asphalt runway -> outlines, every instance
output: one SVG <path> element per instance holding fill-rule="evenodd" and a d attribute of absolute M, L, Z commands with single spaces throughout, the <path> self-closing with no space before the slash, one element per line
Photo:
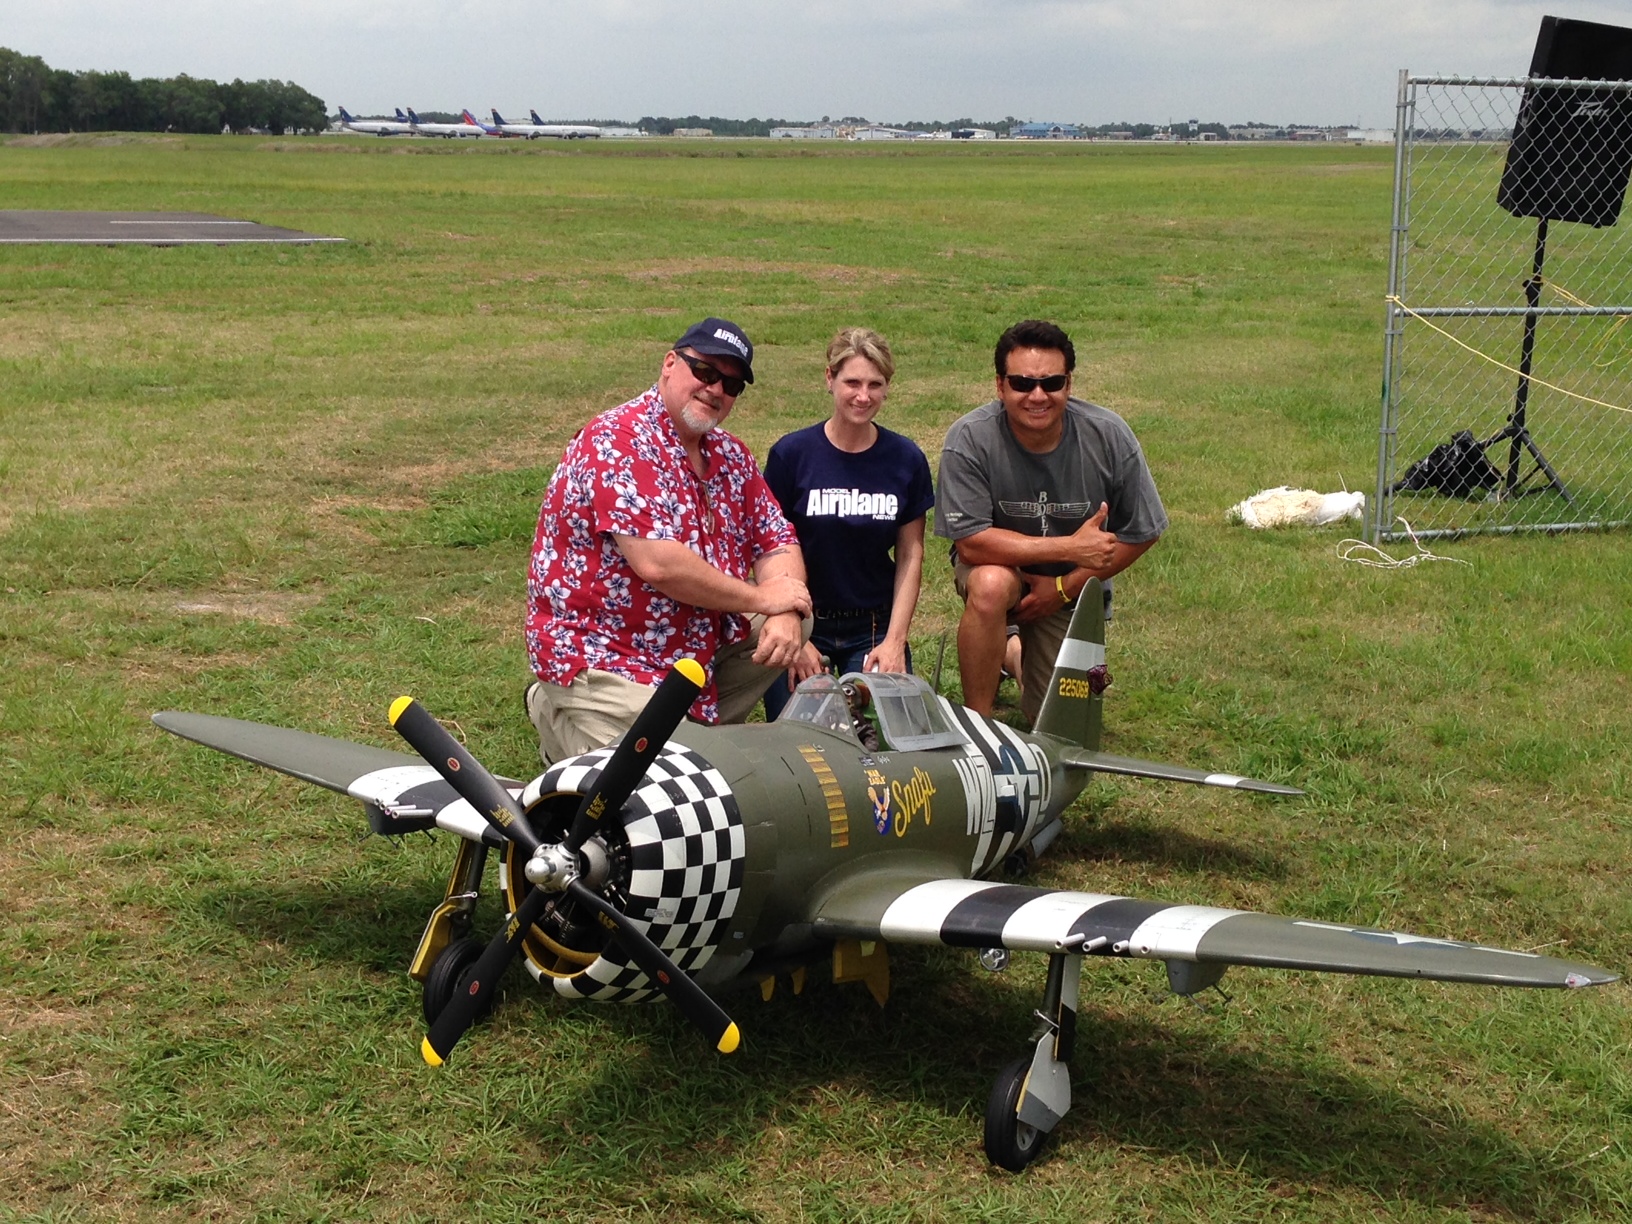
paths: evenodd
<path fill-rule="evenodd" d="M 0 210 L 0 244 L 171 245 L 224 245 L 250 243 L 343 243 L 344 239 L 200 213 L 63 211 L 49 210 Z"/>

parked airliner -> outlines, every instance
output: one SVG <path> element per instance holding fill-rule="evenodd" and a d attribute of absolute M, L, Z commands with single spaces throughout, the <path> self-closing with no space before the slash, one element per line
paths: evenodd
<path fill-rule="evenodd" d="M 428 136 L 439 136 L 447 138 L 462 137 L 479 137 L 485 134 L 483 128 L 473 122 L 449 123 L 422 122 L 412 108 L 408 108 L 407 115 L 415 133 Z"/>
<path fill-rule="evenodd" d="M 349 114 L 344 107 L 339 107 L 340 126 L 349 131 L 380 136 L 403 135 L 412 134 L 413 128 L 408 119 L 398 107 L 395 120 L 358 120 Z"/>
<path fill-rule="evenodd" d="M 599 127 L 586 125 L 546 124 L 540 120 L 536 110 L 529 111 L 532 123 L 507 123 L 497 111 L 493 109 L 491 113 L 494 126 L 504 135 L 530 138 L 547 137 L 565 139 L 597 138 L 603 135 Z"/>

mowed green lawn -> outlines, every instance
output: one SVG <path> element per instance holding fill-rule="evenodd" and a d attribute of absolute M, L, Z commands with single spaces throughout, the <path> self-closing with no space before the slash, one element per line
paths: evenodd
<path fill-rule="evenodd" d="M 1167 994 L 1159 966 L 1096 962 L 1085 975 L 1074 1106 L 1045 1160 L 1020 1177 L 992 1171 L 979 1147 L 990 1079 L 1024 1048 L 1043 973 L 1034 957 L 994 977 L 963 952 L 898 951 L 888 1007 L 815 971 L 803 996 L 727 993 L 745 1048 L 720 1059 L 666 1007 L 567 1007 L 514 975 L 507 1000 L 439 1072 L 420 1062 L 420 991 L 403 970 L 453 856 L 449 838 L 370 839 L 358 805 L 158 734 L 147 717 L 165 707 L 258 719 L 394 747 L 384 712 L 397 693 L 415 693 L 495 769 L 525 777 L 536 758 L 523 712 L 522 579 L 539 492 L 564 443 L 588 416 L 640 391 L 685 323 L 710 312 L 737 318 L 758 344 L 758 379 L 730 423 L 756 450 L 825 412 L 820 354 L 836 326 L 870 323 L 892 340 L 900 366 L 885 420 L 936 454 L 948 424 L 990 394 L 992 342 L 1019 317 L 1054 317 L 1078 342 L 1077 390 L 1122 411 L 1140 434 L 1173 521 L 1170 533 L 1118 586 L 1107 718 L 1112 750 L 1297 782 L 1309 795 L 1287 802 L 1127 780 L 1092 786 L 1037 880 L 1063 886 L 1395 927 L 1560 954 L 1624 970 L 1632 961 L 1627 867 L 1632 836 L 1632 536 L 1613 534 L 1439 544 L 1460 561 L 1385 572 L 1338 560 L 1339 531 L 1252 533 L 1224 522 L 1228 505 L 1268 485 L 1373 486 L 1392 152 L 1375 148 L 796 146 L 746 142 L 454 147 L 374 139 L 88 138 L 0 143 L 0 208 L 201 210 L 347 237 L 340 247 L 0 248 L 0 1207 L 3 1220 L 1377 1220 L 1612 1220 L 1632 1206 L 1632 1024 L 1624 985 L 1564 995 L 1238 970 L 1196 1004 Z M 933 549 L 914 642 L 922 671 L 957 614 L 944 550 Z"/>

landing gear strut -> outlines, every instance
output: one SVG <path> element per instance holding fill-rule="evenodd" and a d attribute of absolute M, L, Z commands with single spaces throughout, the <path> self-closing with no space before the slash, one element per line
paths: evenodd
<path fill-rule="evenodd" d="M 481 872 L 488 861 L 488 847 L 459 837 L 459 853 L 454 858 L 454 868 L 447 877 L 447 891 L 442 896 L 442 904 L 433 909 L 408 968 L 408 976 L 424 984 L 424 1014 L 432 1021 L 446 1004 L 461 974 L 475 962 L 475 955 L 454 972 L 450 966 L 464 954 L 454 952 L 463 943 L 470 943 L 470 919 L 477 909 L 477 895 L 481 890 Z M 478 942 L 476 956 L 481 956 L 481 946 Z"/>
<path fill-rule="evenodd" d="M 987 1157 L 996 1165 L 1015 1172 L 1022 1171 L 1041 1153 L 1048 1135 L 1070 1108 L 1071 1094 L 1068 1063 L 1073 1050 L 1082 955 L 1062 953 L 1050 956 L 1043 1007 L 1035 1013 L 1040 1023 L 1033 1036 L 1035 1047 L 1033 1055 L 1016 1060 L 998 1075 L 989 1098 L 985 1120 L 984 1144 Z"/>

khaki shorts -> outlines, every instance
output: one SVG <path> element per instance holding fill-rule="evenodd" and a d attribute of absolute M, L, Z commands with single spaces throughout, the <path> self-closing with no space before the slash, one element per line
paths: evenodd
<path fill-rule="evenodd" d="M 1021 709 L 1027 724 L 1034 724 L 1053 672 L 1055 662 L 1066 636 L 1074 611 L 1074 605 L 1067 605 L 1044 619 L 1017 625 L 1022 647 Z M 959 597 L 966 600 L 970 567 L 958 560 L 954 565 L 954 584 Z"/>
<path fill-rule="evenodd" d="M 605 671 L 584 670 L 565 686 L 535 681 L 526 690 L 527 714 L 539 736 L 540 756 L 545 765 L 604 746 L 627 731 L 651 697 L 654 688 Z M 723 724 L 744 723 L 770 683 L 786 670 L 755 665 L 752 658 L 764 617 L 751 617 L 752 630 L 746 641 L 722 648 L 715 659 L 714 676 L 718 693 L 719 722 Z M 803 626 L 804 640 L 808 641 L 813 622 L 807 617 Z"/>

